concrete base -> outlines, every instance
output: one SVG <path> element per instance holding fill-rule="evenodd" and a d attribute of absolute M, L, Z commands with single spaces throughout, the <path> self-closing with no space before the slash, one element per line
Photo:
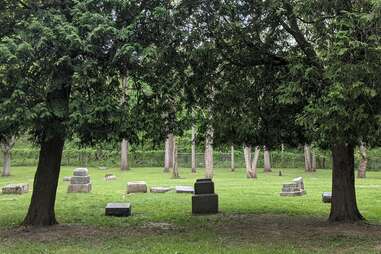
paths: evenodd
<path fill-rule="evenodd" d="M 301 196 L 306 194 L 306 191 L 304 190 L 300 190 L 302 191 L 285 192 L 282 192 L 281 191 L 280 196 Z"/>
<path fill-rule="evenodd" d="M 192 198 L 192 213 L 195 214 L 213 214 L 218 213 L 218 195 L 216 194 L 204 194 L 202 195 L 193 195 Z"/>
<path fill-rule="evenodd" d="M 174 188 L 166 187 L 151 187 L 150 190 L 151 193 L 165 193 L 170 191 Z"/>
<path fill-rule="evenodd" d="M 131 204 L 129 203 L 108 203 L 106 207 L 105 208 L 105 215 L 108 216 L 113 216 L 124 217 L 131 216 Z"/>
<path fill-rule="evenodd" d="M 146 182 L 142 181 L 137 181 L 133 182 L 128 182 L 127 187 L 127 194 L 132 193 L 146 193 L 147 191 L 147 186 Z"/>
<path fill-rule="evenodd" d="M 27 193 L 29 190 L 29 185 L 27 184 L 9 184 L 2 188 L 2 193 L 5 194 L 20 194 Z"/>
<path fill-rule="evenodd" d="M 70 184 L 68 187 L 68 193 L 87 193 L 91 192 L 92 187 L 91 183 L 87 183 L 89 184 Z"/>

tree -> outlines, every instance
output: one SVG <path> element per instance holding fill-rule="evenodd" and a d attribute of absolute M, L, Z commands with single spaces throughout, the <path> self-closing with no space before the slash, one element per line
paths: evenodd
<path fill-rule="evenodd" d="M 5 137 L 1 140 L 0 141 L 0 147 L 3 153 L 3 167 L 2 176 L 5 177 L 10 176 L 11 162 L 11 151 L 15 143 L 15 136 L 10 136 L 12 137 Z"/>

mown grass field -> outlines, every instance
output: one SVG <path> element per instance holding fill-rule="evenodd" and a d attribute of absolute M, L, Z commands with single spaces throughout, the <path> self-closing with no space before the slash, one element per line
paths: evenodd
<path fill-rule="evenodd" d="M 61 172 L 56 205 L 56 215 L 61 224 L 50 228 L 26 229 L 17 227 L 26 213 L 32 192 L 24 195 L 0 195 L 0 253 L 168 253 L 343 253 L 381 253 L 381 205 L 381 172 L 368 172 L 366 179 L 356 180 L 358 203 L 360 210 L 368 220 L 369 224 L 331 225 L 326 222 L 330 206 L 321 202 L 321 192 L 331 190 L 331 170 L 319 170 L 315 173 L 305 173 L 303 169 L 283 169 L 283 176 L 278 176 L 278 170 L 274 169 L 272 173 L 264 174 L 261 170 L 256 180 L 246 179 L 243 168 L 231 173 L 226 169 L 216 169 L 214 179 L 216 191 L 219 195 L 220 213 L 216 215 L 202 216 L 191 216 L 191 195 L 171 192 L 162 194 L 126 194 L 127 181 L 144 180 L 150 186 L 162 186 L 193 185 L 194 180 L 203 176 L 203 168 L 196 174 L 191 174 L 189 169 L 180 169 L 181 179 L 171 179 L 171 175 L 163 173 L 161 168 L 135 168 L 127 172 L 121 172 L 117 169 L 100 170 L 96 168 L 89 168 L 94 190 L 88 194 L 70 194 L 66 192 L 68 183 L 63 181 L 63 176 L 71 176 L 73 168 L 64 167 Z M 281 184 L 298 176 L 303 176 L 307 195 L 300 197 L 279 197 Z M 104 217 L 104 208 L 107 202 L 127 202 L 132 202 L 134 216 L 125 218 Z M 10 183 L 28 183 L 32 186 L 35 167 L 14 167 L 12 171 L 13 176 L 6 178 L 0 178 L 0 186 Z M 111 172 L 118 176 L 116 181 L 108 182 L 104 181 L 104 175 Z"/>

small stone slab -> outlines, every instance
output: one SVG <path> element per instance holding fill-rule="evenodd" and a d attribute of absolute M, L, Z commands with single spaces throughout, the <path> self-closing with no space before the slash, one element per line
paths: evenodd
<path fill-rule="evenodd" d="M 27 193 L 29 190 L 29 185 L 27 184 L 8 184 L 2 188 L 2 193 L 5 194 L 20 194 Z"/>
<path fill-rule="evenodd" d="M 168 187 L 151 187 L 150 190 L 151 193 L 165 193 L 170 191 L 174 188 Z"/>
<path fill-rule="evenodd" d="M 63 179 L 63 181 L 70 181 L 71 180 L 71 176 L 64 176 Z"/>
<path fill-rule="evenodd" d="M 72 184 L 89 184 L 90 182 L 90 176 L 72 176 L 70 182 Z"/>
<path fill-rule="evenodd" d="M 68 187 L 68 193 L 87 193 L 91 192 L 92 187 L 91 183 L 87 183 L 89 184 L 70 184 Z"/>
<path fill-rule="evenodd" d="M 76 176 L 87 176 L 88 174 L 88 169 L 86 168 L 76 168 L 75 170 L 74 168 L 73 175 Z"/>
<path fill-rule="evenodd" d="M 105 178 L 106 181 L 112 181 L 117 179 L 117 177 L 113 175 L 106 175 Z"/>
<path fill-rule="evenodd" d="M 322 195 L 322 202 L 325 203 L 331 203 L 332 197 L 332 193 L 330 192 L 323 192 Z"/>
<path fill-rule="evenodd" d="M 133 182 L 128 182 L 127 185 L 127 194 L 134 193 L 146 193 L 147 191 L 147 185 L 145 181 L 135 181 Z"/>
<path fill-rule="evenodd" d="M 191 186 L 176 186 L 176 193 L 194 193 L 194 188 Z"/>
<path fill-rule="evenodd" d="M 108 203 L 105 208 L 105 215 L 107 216 L 111 216 L 126 217 L 131 216 L 131 204 L 129 203 Z"/>
<path fill-rule="evenodd" d="M 202 195 L 193 195 L 192 198 L 192 213 L 195 214 L 213 214 L 218 213 L 218 195 L 216 194 L 204 194 Z"/>

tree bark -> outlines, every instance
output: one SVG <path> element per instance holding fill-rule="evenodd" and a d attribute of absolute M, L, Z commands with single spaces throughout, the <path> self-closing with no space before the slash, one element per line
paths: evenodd
<path fill-rule="evenodd" d="M 170 168 L 173 168 L 173 143 L 174 135 L 172 134 L 168 134 L 165 144 L 165 161 L 164 172 L 170 172 Z"/>
<path fill-rule="evenodd" d="M 304 153 L 305 167 L 305 171 L 308 172 L 312 172 L 312 168 L 311 153 L 310 148 L 308 144 L 305 144 L 304 147 Z"/>
<path fill-rule="evenodd" d="M 365 178 L 366 176 L 366 170 L 368 161 L 367 150 L 365 144 L 362 142 L 360 146 L 360 154 L 361 158 L 359 166 L 358 173 L 357 177 L 360 178 Z"/>
<path fill-rule="evenodd" d="M 264 146 L 264 172 L 272 172 L 271 167 L 270 152 L 267 146 Z"/>
<path fill-rule="evenodd" d="M 26 226 L 45 226 L 57 224 L 54 207 L 55 206 L 56 194 L 60 170 L 62 155 L 64 144 L 64 138 L 57 136 L 41 143 L 41 149 L 40 149 L 38 166 L 35 175 L 33 187 L 33 192 L 28 212 L 22 224 Z"/>
<path fill-rule="evenodd" d="M 244 150 L 245 163 L 246 169 L 246 174 L 247 178 L 256 178 L 256 175 L 254 171 L 253 173 L 252 166 L 252 158 L 251 154 L 252 148 L 253 147 L 245 145 Z"/>
<path fill-rule="evenodd" d="M 10 176 L 11 162 L 11 151 L 15 143 L 15 137 L 13 136 L 9 137 L 11 138 L 6 138 L 1 142 L 0 146 L 3 153 L 3 168 L 2 175 L 3 177 L 7 177 Z"/>
<path fill-rule="evenodd" d="M 179 178 L 180 178 L 178 168 L 178 157 L 176 141 L 175 137 L 173 137 L 172 140 L 173 141 L 172 148 L 173 155 L 172 156 L 173 160 L 172 171 L 172 178 L 176 179 Z"/>
<path fill-rule="evenodd" d="M 311 155 L 311 168 L 313 172 L 316 172 L 317 166 L 316 156 L 314 152 L 312 150 Z"/>
<path fill-rule="evenodd" d="M 205 144 L 205 178 L 209 178 L 212 179 L 213 177 L 213 131 L 211 130 L 209 130 L 206 137 Z"/>
<path fill-rule="evenodd" d="M 128 157 L 128 149 L 129 143 L 128 145 L 128 140 L 124 139 L 123 139 L 121 143 L 121 170 L 124 171 L 129 170 Z"/>
<path fill-rule="evenodd" d="M 256 146 L 255 149 L 254 157 L 252 161 L 251 171 L 252 171 L 253 178 L 257 178 L 257 166 L 259 158 L 260 152 L 260 147 L 258 146 Z"/>
<path fill-rule="evenodd" d="M 231 149 L 231 171 L 234 172 L 235 170 L 235 156 L 234 151 L 234 147 L 232 144 Z"/>
<path fill-rule="evenodd" d="M 196 173 L 196 142 L 195 137 L 196 139 L 195 127 L 192 127 L 192 139 L 191 156 L 191 168 L 192 166 L 191 171 L 192 173 Z"/>
<path fill-rule="evenodd" d="M 332 180 L 332 196 L 331 209 L 329 217 L 329 222 L 352 222 L 362 220 L 364 219 L 357 208 L 355 188 L 354 167 L 354 150 L 353 146 L 346 144 L 334 144 L 332 150 L 333 161 Z"/>

